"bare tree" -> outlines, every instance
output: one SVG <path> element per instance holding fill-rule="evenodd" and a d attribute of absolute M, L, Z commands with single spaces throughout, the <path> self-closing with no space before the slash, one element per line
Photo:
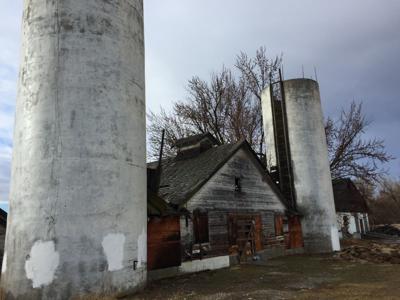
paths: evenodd
<path fill-rule="evenodd" d="M 384 141 L 379 139 L 364 139 L 363 135 L 370 122 L 366 120 L 365 116 L 362 112 L 362 103 L 352 102 L 348 110 L 342 110 L 340 117 L 335 121 L 328 117 L 325 127 L 330 163 L 331 174 L 333 179 L 351 177 L 364 181 L 368 183 L 378 182 L 381 177 L 386 172 L 381 167 L 381 163 L 385 163 L 393 158 L 385 152 Z"/>
<path fill-rule="evenodd" d="M 370 211 L 369 215 L 371 223 L 375 225 L 382 224 L 391 224 L 400 223 L 400 182 L 386 178 L 381 182 L 379 191 L 376 197 L 371 198 L 367 198 L 368 204 Z"/>
<path fill-rule="evenodd" d="M 280 57 L 273 60 L 267 59 L 265 47 L 261 47 L 254 58 L 249 58 L 246 54 L 242 53 L 238 56 L 234 71 L 225 67 L 220 71 L 212 74 L 209 80 L 204 80 L 196 76 L 188 81 L 187 90 L 188 96 L 186 100 L 175 102 L 171 114 L 164 111 L 159 114 L 150 113 L 148 117 L 149 124 L 148 129 L 150 149 L 149 156 L 154 158 L 158 151 L 162 129 L 166 128 L 166 153 L 172 153 L 171 148 L 174 142 L 185 135 L 190 134 L 210 132 L 222 144 L 236 142 L 244 137 L 257 152 L 260 144 L 264 143 L 261 108 L 261 92 L 269 83 L 270 79 L 278 69 L 281 62 Z"/>
<path fill-rule="evenodd" d="M 255 99 L 254 100 L 260 115 L 259 122 L 257 129 L 259 137 L 259 153 L 265 153 L 264 142 L 264 133 L 262 121 L 261 106 L 261 96 L 262 92 L 272 81 L 277 80 L 278 69 L 282 67 L 282 56 L 277 56 L 273 59 L 268 58 L 266 51 L 266 47 L 260 47 L 256 52 L 255 58 L 249 57 L 246 53 L 242 52 L 237 57 L 235 67 L 239 70 L 242 81 L 243 80 Z"/>
<path fill-rule="evenodd" d="M 356 179 L 353 181 L 359 191 L 363 197 L 367 202 L 370 201 L 374 200 L 376 197 L 376 190 L 377 186 L 375 182 L 367 182 L 363 180 L 357 179 Z"/>
<path fill-rule="evenodd" d="M 149 146 L 148 153 L 148 159 L 151 160 L 158 158 L 159 152 L 160 151 L 161 137 L 163 129 L 166 129 L 165 134 L 165 140 L 163 152 L 165 156 L 172 156 L 174 153 L 174 149 L 172 149 L 173 144 L 179 139 L 191 135 L 198 133 L 198 131 L 185 123 L 186 121 L 185 119 L 178 115 L 173 111 L 171 113 L 167 113 L 164 109 L 161 109 L 160 113 L 156 114 L 154 112 L 150 112 L 147 116 L 147 137 Z"/>
<path fill-rule="evenodd" d="M 193 134 L 209 132 L 222 144 L 235 142 L 245 137 L 256 152 L 264 153 L 264 136 L 262 123 L 261 102 L 261 93 L 269 85 L 271 80 L 276 80 L 277 71 L 281 65 L 282 60 L 279 56 L 272 60 L 267 57 L 265 48 L 261 47 L 256 53 L 255 57 L 249 57 L 243 52 L 237 56 L 235 67 L 236 73 L 230 69 L 223 67 L 221 71 L 212 74 L 208 81 L 195 76 L 188 81 L 187 90 L 188 96 L 186 100 L 175 102 L 170 114 L 163 110 L 158 114 L 150 113 L 148 117 L 149 122 L 148 131 L 150 148 L 149 157 L 157 157 L 162 129 L 166 129 L 165 152 L 168 156 L 173 154 L 172 147 L 177 139 Z M 393 159 L 385 151 L 383 140 L 375 139 L 364 139 L 363 134 L 369 124 L 362 112 L 362 105 L 353 102 L 348 110 L 343 110 L 338 120 L 328 119 L 326 123 L 326 132 L 332 178 L 352 177 L 369 183 L 378 181 L 381 175 L 385 173 L 380 164 Z"/>
<path fill-rule="evenodd" d="M 259 101 L 261 104 L 261 96 L 262 92 L 270 83 L 271 79 L 275 80 L 277 76 L 277 72 L 282 64 L 282 56 L 277 56 L 273 59 L 267 58 L 266 47 L 260 47 L 256 52 L 256 54 L 254 58 L 248 56 L 246 53 L 242 52 L 237 56 L 235 67 L 238 69 L 242 78 L 246 83 L 251 92 Z"/>

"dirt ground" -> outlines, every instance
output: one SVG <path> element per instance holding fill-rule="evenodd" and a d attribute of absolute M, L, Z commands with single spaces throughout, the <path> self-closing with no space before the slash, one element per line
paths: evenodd
<path fill-rule="evenodd" d="M 400 299 L 400 264 L 392 264 L 384 262 L 379 263 L 360 260 L 349 260 L 341 258 L 340 255 L 297 255 L 287 257 L 272 259 L 261 264 L 244 264 L 225 269 L 194 274 L 153 282 L 144 291 L 129 299 L 257 299 Z M 358 245 L 362 244 L 366 246 L 372 242 L 354 242 Z"/>

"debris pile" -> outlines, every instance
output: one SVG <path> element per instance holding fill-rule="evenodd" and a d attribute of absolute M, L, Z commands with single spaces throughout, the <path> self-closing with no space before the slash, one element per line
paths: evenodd
<path fill-rule="evenodd" d="M 395 236 L 399 236 L 400 238 L 400 229 L 392 225 L 384 225 L 379 227 L 378 227 L 372 230 L 372 232 L 377 233 L 389 235 Z"/>
<path fill-rule="evenodd" d="M 374 263 L 383 263 L 400 264 L 400 244 L 385 244 L 369 243 L 371 244 L 359 245 L 352 245 L 345 248 L 336 255 L 336 257 L 346 260 L 351 261 L 366 261 Z"/>

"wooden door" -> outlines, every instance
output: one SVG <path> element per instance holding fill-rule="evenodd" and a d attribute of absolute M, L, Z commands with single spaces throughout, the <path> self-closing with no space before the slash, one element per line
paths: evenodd
<path fill-rule="evenodd" d="M 228 230 L 229 240 L 230 246 L 238 245 L 239 249 L 245 249 L 246 243 L 250 243 L 253 248 L 257 251 L 261 251 L 263 247 L 262 238 L 262 224 L 260 215 L 250 214 L 228 214 Z"/>
<path fill-rule="evenodd" d="M 255 243 L 256 251 L 261 251 L 263 248 L 263 239 L 262 228 L 262 224 L 261 215 L 255 215 L 254 220 L 255 218 Z"/>
<path fill-rule="evenodd" d="M 148 270 L 160 269 L 175 266 L 179 266 L 181 263 L 180 231 L 180 221 L 179 216 L 173 216 L 169 217 L 164 217 L 160 218 L 156 217 L 151 217 L 149 221 L 147 230 L 148 234 L 147 242 L 148 246 L 147 257 L 147 266 Z"/>
<path fill-rule="evenodd" d="M 209 241 L 208 217 L 208 212 L 202 212 L 195 210 L 193 214 L 193 227 L 195 239 L 195 244 L 204 243 L 208 243 Z"/>

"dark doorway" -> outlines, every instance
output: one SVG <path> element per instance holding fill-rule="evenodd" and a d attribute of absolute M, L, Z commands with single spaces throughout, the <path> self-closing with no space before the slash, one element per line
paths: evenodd
<path fill-rule="evenodd" d="M 196 209 L 193 213 L 193 228 L 195 239 L 195 244 L 208 243 L 209 241 L 208 217 L 208 213 L 203 211 L 197 210 Z"/>
<path fill-rule="evenodd" d="M 364 222 L 362 218 L 360 220 L 359 218 L 360 228 L 360 233 L 364 234 L 365 232 L 364 226 Z"/>

